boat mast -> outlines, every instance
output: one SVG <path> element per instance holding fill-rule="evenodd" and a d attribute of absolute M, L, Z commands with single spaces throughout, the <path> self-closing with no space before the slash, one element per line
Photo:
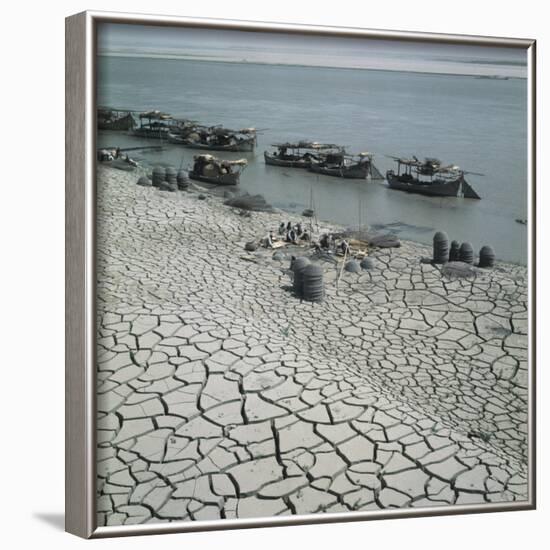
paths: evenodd
<path fill-rule="evenodd" d="M 362 197 L 361 190 L 358 192 L 360 193 L 359 197 L 358 206 L 358 222 L 359 232 L 361 235 L 362 227 L 362 222 L 361 218 L 362 210 Z"/>
<path fill-rule="evenodd" d="M 313 204 L 313 184 L 311 181 L 310 186 L 310 194 L 309 209 L 313 211 L 313 215 L 316 215 L 315 214 Z M 310 219 L 310 224 L 309 222 L 310 228 L 310 239 L 313 240 L 313 216 Z"/>

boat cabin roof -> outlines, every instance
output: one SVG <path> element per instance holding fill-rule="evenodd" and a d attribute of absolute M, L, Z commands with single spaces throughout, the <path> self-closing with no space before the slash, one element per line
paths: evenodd
<path fill-rule="evenodd" d="M 134 111 L 132 111 L 128 109 L 121 109 L 105 106 L 98 106 L 97 109 L 98 112 L 106 112 L 130 114 Z"/>
<path fill-rule="evenodd" d="M 209 126 L 211 127 L 201 125 L 197 125 L 197 128 L 200 129 L 206 130 L 206 131 L 215 135 L 236 135 L 240 134 L 247 135 L 251 135 L 256 133 L 256 128 L 245 128 L 237 130 L 232 129 L 221 126 Z"/>
<path fill-rule="evenodd" d="M 441 160 L 434 158 L 426 158 L 422 161 L 417 158 L 418 157 L 413 156 L 412 158 L 396 157 L 391 157 L 394 161 L 404 165 L 419 167 L 424 166 L 431 166 L 435 168 L 441 166 Z"/>
<path fill-rule="evenodd" d="M 228 160 L 223 159 L 219 159 L 210 154 L 201 154 L 199 155 L 195 155 L 194 158 L 195 161 L 202 160 L 205 162 L 228 166 L 245 166 L 249 163 L 246 159 Z"/>
<path fill-rule="evenodd" d="M 153 120 L 168 120 L 172 118 L 170 114 L 164 113 L 157 110 L 153 110 L 153 111 L 142 112 L 138 115 L 141 119 L 145 118 Z"/>
<path fill-rule="evenodd" d="M 342 146 L 335 144 L 321 143 L 313 141 L 298 141 L 300 142 L 295 142 L 273 143 L 272 146 L 281 149 L 311 149 L 315 150 L 330 149 L 335 149 L 342 150 L 343 148 Z"/>
<path fill-rule="evenodd" d="M 394 161 L 400 164 L 412 167 L 421 172 L 427 170 L 434 174 L 438 173 L 443 174 L 458 174 L 464 171 L 456 164 L 453 164 L 442 166 L 442 162 L 436 158 L 426 158 L 422 161 L 415 157 L 411 158 L 392 157 Z"/>

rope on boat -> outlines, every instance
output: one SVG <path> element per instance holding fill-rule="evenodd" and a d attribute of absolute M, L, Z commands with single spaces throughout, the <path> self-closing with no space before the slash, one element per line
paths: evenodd
<path fill-rule="evenodd" d="M 379 171 L 372 161 L 370 164 L 371 178 L 375 180 L 383 180 L 384 178 L 383 174 Z"/>

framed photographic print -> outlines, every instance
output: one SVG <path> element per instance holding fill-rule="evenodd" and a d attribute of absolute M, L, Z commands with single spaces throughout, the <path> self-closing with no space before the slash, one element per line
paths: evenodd
<path fill-rule="evenodd" d="M 87 12 L 67 18 L 66 220 L 67 279 L 66 380 L 66 529 L 81 537 L 95 537 L 528 509 L 535 507 L 535 336 L 535 40 L 528 40 Z"/>

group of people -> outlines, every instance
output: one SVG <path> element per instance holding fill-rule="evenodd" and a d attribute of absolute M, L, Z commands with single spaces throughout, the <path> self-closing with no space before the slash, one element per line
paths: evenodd
<path fill-rule="evenodd" d="M 338 244 L 336 244 L 336 240 L 331 233 L 325 233 L 320 236 L 318 247 L 319 250 L 326 251 L 333 250 L 338 253 L 339 252 L 344 255 L 349 254 L 351 250 L 348 241 L 342 238 Z"/>
<path fill-rule="evenodd" d="M 278 233 L 279 237 L 277 239 L 272 230 L 262 239 L 261 244 L 266 248 L 273 248 L 273 243 L 277 240 L 283 240 L 287 243 L 296 245 L 304 241 L 310 241 L 311 237 L 308 231 L 304 229 L 301 222 L 299 222 L 293 225 L 289 220 L 287 223 L 283 222 L 279 225 Z"/>
<path fill-rule="evenodd" d="M 298 244 L 298 241 L 309 241 L 310 237 L 309 233 L 303 228 L 301 222 L 299 222 L 293 226 L 292 222 L 288 221 L 287 223 L 281 222 L 278 232 L 279 232 L 279 235 L 284 236 L 284 238 L 287 243 Z"/>
<path fill-rule="evenodd" d="M 277 238 L 271 230 L 259 243 L 266 248 L 274 248 L 274 242 L 283 240 L 287 243 L 292 244 L 298 244 L 304 241 L 311 242 L 311 236 L 306 229 L 304 229 L 301 222 L 294 224 L 289 221 L 287 222 L 281 222 L 278 229 L 278 236 Z M 312 243 L 316 250 L 321 251 L 334 253 L 338 255 L 348 255 L 352 252 L 349 242 L 343 238 L 336 238 L 332 233 L 323 233 L 320 237 L 318 242 Z"/>

